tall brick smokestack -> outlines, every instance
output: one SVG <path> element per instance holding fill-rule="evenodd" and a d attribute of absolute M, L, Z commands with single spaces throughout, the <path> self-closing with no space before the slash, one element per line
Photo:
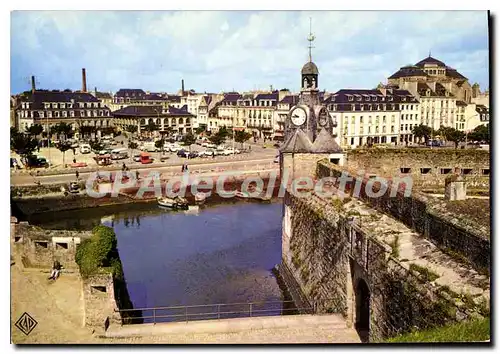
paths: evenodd
<path fill-rule="evenodd" d="M 35 78 L 35 76 L 31 76 L 31 83 L 32 89 L 32 93 L 34 93 L 36 89 Z"/>
<path fill-rule="evenodd" d="M 86 79 L 86 73 L 85 68 L 82 68 L 82 92 L 87 92 Z"/>
<path fill-rule="evenodd" d="M 185 93 L 184 88 L 184 81 L 182 78 L 181 83 L 181 91 L 183 97 Z"/>

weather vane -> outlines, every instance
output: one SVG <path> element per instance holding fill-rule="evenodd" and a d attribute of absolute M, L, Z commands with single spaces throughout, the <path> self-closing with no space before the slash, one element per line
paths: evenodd
<path fill-rule="evenodd" d="M 310 33 L 307 39 L 309 42 L 309 61 L 312 62 L 312 48 L 315 48 L 312 46 L 312 42 L 315 40 L 315 36 L 312 33 L 312 19 L 310 16 Z"/>

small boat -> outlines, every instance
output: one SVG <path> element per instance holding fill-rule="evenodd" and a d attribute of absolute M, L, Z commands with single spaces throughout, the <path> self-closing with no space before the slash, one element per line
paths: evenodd
<path fill-rule="evenodd" d="M 206 194 L 201 192 L 199 192 L 195 194 L 195 202 L 198 204 L 203 204 L 205 202 L 206 198 Z"/>
<path fill-rule="evenodd" d="M 195 205 L 196 206 L 188 206 L 188 209 L 183 212 L 186 214 L 193 215 L 197 215 L 199 212 L 199 206 Z"/>
<path fill-rule="evenodd" d="M 240 191 L 236 191 L 235 194 L 236 197 L 239 198 L 247 199 L 251 197 L 250 196 L 248 193 Z"/>
<path fill-rule="evenodd" d="M 157 202 L 159 206 L 176 210 L 179 209 L 183 210 L 187 210 L 189 207 L 187 200 L 183 198 L 179 197 L 172 198 L 164 197 L 157 197 Z"/>

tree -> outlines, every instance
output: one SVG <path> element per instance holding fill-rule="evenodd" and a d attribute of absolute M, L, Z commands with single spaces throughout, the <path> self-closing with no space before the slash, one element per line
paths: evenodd
<path fill-rule="evenodd" d="M 128 148 L 132 150 L 132 156 L 134 151 L 134 150 L 138 148 L 138 144 L 137 143 L 133 141 L 129 141 L 128 144 Z"/>
<path fill-rule="evenodd" d="M 102 150 L 103 150 L 104 147 L 103 144 L 96 140 L 91 140 L 89 144 L 94 152 L 98 152 Z"/>
<path fill-rule="evenodd" d="M 467 139 L 471 141 L 484 141 L 488 143 L 489 145 L 490 141 L 490 137 L 489 124 L 487 125 L 480 125 L 476 127 L 473 131 L 467 134 Z"/>
<path fill-rule="evenodd" d="M 216 145 L 220 145 L 224 143 L 226 138 L 227 133 L 226 135 L 223 131 L 221 134 L 220 129 L 219 131 L 209 137 L 209 139 L 211 143 Z"/>
<path fill-rule="evenodd" d="M 206 126 L 204 125 L 199 126 L 197 129 L 196 127 L 195 133 L 198 135 L 206 131 Z"/>
<path fill-rule="evenodd" d="M 63 135 L 61 136 L 64 138 L 59 140 L 65 140 L 72 135 L 72 130 L 71 126 L 63 122 L 61 122 L 51 128 L 51 134 L 55 134 L 59 136 Z"/>
<path fill-rule="evenodd" d="M 164 139 L 160 139 L 156 141 L 155 142 L 155 147 L 160 149 L 163 152 L 164 141 L 165 143 Z"/>
<path fill-rule="evenodd" d="M 36 124 L 26 128 L 27 133 L 32 136 L 36 136 L 40 135 L 43 131 L 43 127 L 39 124 Z"/>
<path fill-rule="evenodd" d="M 421 124 L 417 126 L 415 126 L 412 130 L 412 134 L 419 139 L 419 143 L 420 142 L 422 137 L 424 140 L 427 144 L 427 142 L 432 135 L 433 131 L 433 129 L 432 128 L 422 124 Z"/>
<path fill-rule="evenodd" d="M 243 130 L 239 130 L 241 131 L 235 131 L 235 142 L 241 143 L 241 145 L 243 148 L 243 144 L 252 137 L 252 134 Z"/>
<path fill-rule="evenodd" d="M 28 157 L 32 155 L 38 145 L 38 140 L 28 135 L 15 131 L 11 136 L 10 144 L 11 146 L 11 150 L 15 151 L 19 155 L 26 161 Z"/>
<path fill-rule="evenodd" d="M 196 141 L 196 139 L 194 135 L 190 132 L 189 132 L 183 136 L 182 141 L 185 146 L 189 146 L 189 150 L 191 146 L 191 145 L 195 143 Z"/>
<path fill-rule="evenodd" d="M 71 149 L 71 145 L 69 142 L 63 141 L 61 142 L 59 142 L 58 146 L 57 144 L 57 149 L 61 151 L 63 154 L 63 167 L 65 167 L 65 153 L 66 151 Z"/>
<path fill-rule="evenodd" d="M 441 127 L 438 131 L 438 133 L 444 137 L 446 141 L 450 141 L 454 142 L 455 146 L 457 149 L 460 142 L 465 140 L 465 133 L 461 131 L 451 127 Z"/>
<path fill-rule="evenodd" d="M 135 125 L 127 125 L 125 129 L 127 132 L 133 135 L 135 133 L 137 133 L 138 129 L 139 128 Z"/>
<path fill-rule="evenodd" d="M 154 122 L 150 120 L 146 126 L 145 129 L 150 132 L 151 135 L 153 132 L 158 130 L 158 126 Z"/>
<path fill-rule="evenodd" d="M 82 136 L 83 137 L 85 138 L 86 136 L 90 137 L 92 133 L 94 133 L 96 132 L 96 128 L 93 126 L 84 125 L 79 127 L 79 131 Z"/>

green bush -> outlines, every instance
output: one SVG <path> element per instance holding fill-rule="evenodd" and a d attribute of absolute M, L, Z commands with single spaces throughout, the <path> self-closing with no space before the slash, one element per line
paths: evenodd
<path fill-rule="evenodd" d="M 82 241 L 78 246 L 76 251 L 75 260 L 79 266 L 81 275 L 85 278 L 98 272 L 100 268 L 111 267 L 115 277 L 121 278 L 123 275 L 121 263 L 116 247 L 117 243 L 116 236 L 113 229 L 110 227 L 99 225 L 94 228 L 92 232 L 92 236 L 88 239 Z"/>

